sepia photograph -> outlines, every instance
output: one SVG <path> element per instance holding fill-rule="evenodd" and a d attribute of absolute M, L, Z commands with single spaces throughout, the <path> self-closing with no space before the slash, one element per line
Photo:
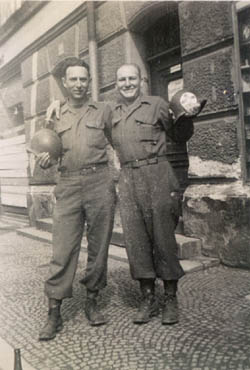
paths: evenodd
<path fill-rule="evenodd" d="M 250 1 L 174 0 L 64 0 L 0 0 L 0 370 L 250 370 Z"/>

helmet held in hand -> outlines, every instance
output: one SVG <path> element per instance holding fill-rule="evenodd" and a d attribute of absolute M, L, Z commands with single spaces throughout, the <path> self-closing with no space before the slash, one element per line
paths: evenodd
<path fill-rule="evenodd" d="M 32 150 L 37 153 L 48 152 L 51 158 L 55 160 L 58 160 L 62 153 L 62 144 L 61 140 L 57 134 L 57 133 L 50 129 L 44 128 L 43 128 L 37 132 L 32 138 L 30 146 Z"/>
<path fill-rule="evenodd" d="M 178 91 L 172 98 L 170 102 L 170 106 L 169 106 L 172 111 L 174 115 L 175 121 L 176 122 L 181 118 L 185 116 L 191 117 L 195 117 L 201 112 L 205 105 L 207 101 L 208 100 L 202 99 L 200 99 L 197 95 L 190 91 L 185 89 L 181 89 L 183 90 Z"/>

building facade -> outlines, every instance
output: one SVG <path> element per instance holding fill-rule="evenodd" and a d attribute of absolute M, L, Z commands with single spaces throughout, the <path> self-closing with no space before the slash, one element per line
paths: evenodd
<path fill-rule="evenodd" d="M 1 209 L 28 214 L 32 225 L 36 219 L 51 216 L 54 202 L 53 191 L 57 176 L 56 169 L 43 170 L 36 166 L 33 155 L 27 153 L 26 148 L 35 132 L 42 127 L 47 107 L 54 98 L 63 99 L 63 93 L 60 83 L 52 74 L 56 64 L 65 57 L 75 55 L 83 58 L 90 64 L 92 77 L 91 93 L 95 99 L 110 101 L 116 99 L 115 80 L 115 70 L 124 62 L 137 62 L 142 70 L 145 92 L 154 95 L 160 95 L 170 99 L 175 92 L 184 87 L 193 91 L 207 100 L 207 104 L 199 117 L 195 119 L 195 133 L 187 145 L 177 145 L 169 141 L 169 157 L 178 175 L 184 190 L 183 211 L 183 233 L 201 239 L 204 255 L 218 257 L 226 265 L 250 268 L 250 113 L 250 2 L 190 1 L 41 1 L 8 1 L 9 6 L 0 4 L 0 80 L 0 114 L 1 118 L 0 153 Z"/>

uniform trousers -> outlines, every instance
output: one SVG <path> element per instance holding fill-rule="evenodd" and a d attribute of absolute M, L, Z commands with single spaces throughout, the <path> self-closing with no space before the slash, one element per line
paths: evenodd
<path fill-rule="evenodd" d="M 56 204 L 54 209 L 53 220 L 53 255 L 50 264 L 50 277 L 45 283 L 45 294 L 50 298 L 61 299 L 72 296 L 72 286 L 76 271 L 84 228 L 85 222 L 87 226 L 86 234 L 88 245 L 88 251 L 87 264 L 84 278 L 80 281 L 90 290 L 95 291 L 104 288 L 107 283 L 107 266 L 108 250 L 113 228 L 115 203 L 115 188 L 108 166 L 95 171 L 81 175 L 66 177 L 61 177 L 55 189 Z"/>
<path fill-rule="evenodd" d="M 180 211 L 179 184 L 171 166 L 168 161 L 164 161 L 157 164 L 146 165 L 138 168 L 122 168 L 118 184 L 120 204 L 120 210 L 125 242 L 130 268 L 132 278 L 137 280 L 144 279 L 154 279 L 157 277 L 163 280 L 177 280 L 185 274 L 179 262 L 178 258 L 177 245 L 175 237 L 175 229 Z"/>

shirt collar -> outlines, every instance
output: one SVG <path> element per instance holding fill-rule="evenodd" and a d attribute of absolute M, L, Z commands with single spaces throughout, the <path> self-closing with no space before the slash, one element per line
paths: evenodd
<path fill-rule="evenodd" d="M 69 111 L 70 112 L 74 114 L 76 113 L 76 112 L 72 106 L 70 106 L 68 100 L 66 100 L 66 101 L 62 107 L 61 108 L 61 113 L 63 114 Z M 86 103 L 86 104 L 81 107 L 92 107 L 96 109 L 98 109 L 96 102 L 95 102 L 91 99 L 89 99 Z"/>
<path fill-rule="evenodd" d="M 145 96 L 141 94 L 131 105 L 132 106 L 137 105 L 137 106 L 141 104 L 151 104 L 150 98 L 149 96 Z M 117 102 L 115 106 L 115 110 L 116 109 L 120 108 L 124 106 L 125 107 L 127 107 L 123 102 L 121 98 L 118 98 Z"/>

